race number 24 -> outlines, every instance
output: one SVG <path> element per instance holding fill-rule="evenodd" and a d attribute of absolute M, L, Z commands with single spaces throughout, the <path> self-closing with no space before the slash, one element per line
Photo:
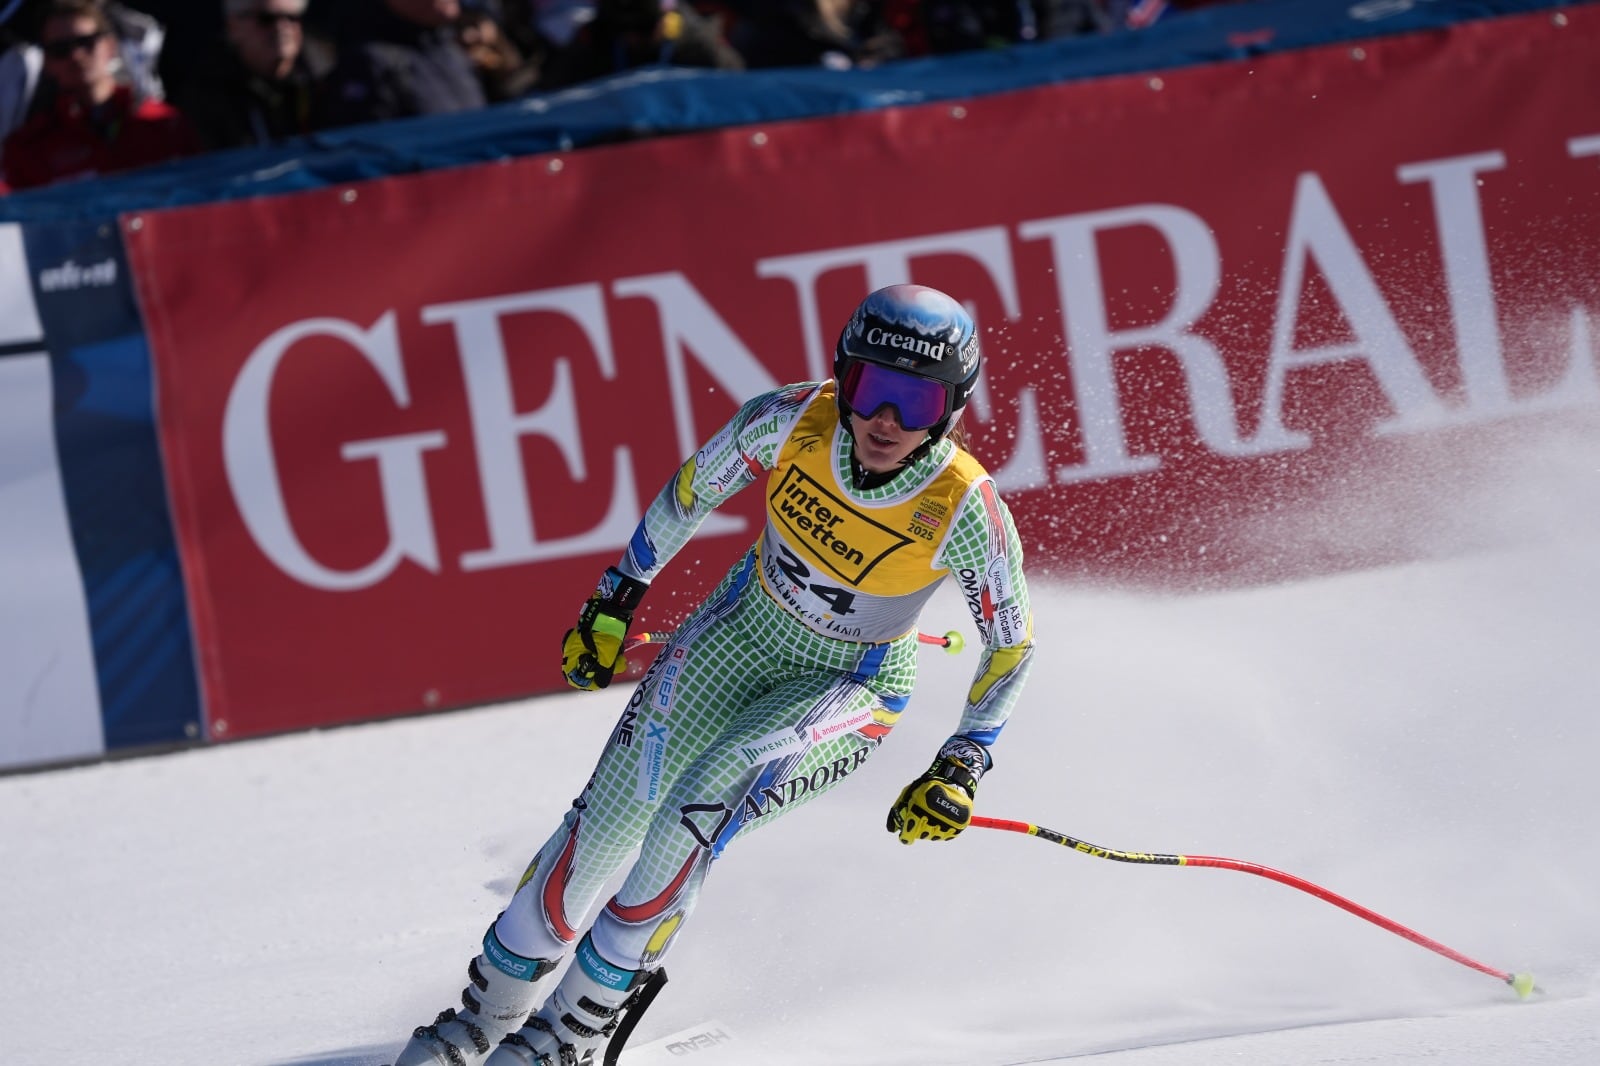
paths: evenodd
<path fill-rule="evenodd" d="M 855 593 L 845 588 L 812 582 L 810 569 L 797 557 L 787 545 L 780 544 L 776 563 L 789 579 L 797 588 L 809 591 L 811 595 L 828 604 L 835 615 L 843 616 L 852 613 Z"/>

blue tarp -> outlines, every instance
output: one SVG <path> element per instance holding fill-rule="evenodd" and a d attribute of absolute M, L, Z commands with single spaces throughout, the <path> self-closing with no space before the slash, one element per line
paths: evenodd
<path fill-rule="evenodd" d="M 473 112 L 344 128 L 269 148 L 221 152 L 124 175 L 0 198 L 0 221 L 105 220 L 125 211 L 272 194 L 651 136 L 958 99 L 1109 75 L 1162 70 L 1369 37 L 1443 27 L 1461 21 L 1593 3 L 1598 0 L 1256 0 L 1202 8 L 1167 18 L 1146 29 L 1020 45 L 1007 49 L 891 63 L 872 70 L 838 71 L 804 68 L 733 73 L 672 68 L 648 69 Z"/>

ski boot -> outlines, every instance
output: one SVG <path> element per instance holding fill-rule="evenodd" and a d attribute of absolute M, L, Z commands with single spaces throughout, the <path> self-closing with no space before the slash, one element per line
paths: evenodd
<path fill-rule="evenodd" d="M 492 925 L 484 939 L 484 953 L 472 959 L 468 967 L 469 985 L 462 990 L 462 1011 L 453 1008 L 442 1011 L 431 1025 L 418 1027 L 393 1066 L 480 1066 L 499 1041 L 522 1025 L 539 999 L 539 980 L 557 967 L 554 960 L 523 958 L 500 946 Z"/>
<path fill-rule="evenodd" d="M 483 1066 L 614 1066 L 629 1035 L 667 979 L 663 969 L 632 971 L 610 965 L 595 950 L 587 935 L 580 943 L 573 962 L 554 991 L 521 1029 L 505 1037 Z"/>

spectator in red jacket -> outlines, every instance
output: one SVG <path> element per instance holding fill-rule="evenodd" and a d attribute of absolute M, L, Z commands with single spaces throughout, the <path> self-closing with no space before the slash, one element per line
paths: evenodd
<path fill-rule="evenodd" d="M 44 73 L 59 90 L 52 105 L 37 112 L 4 142 L 4 178 L 15 190 L 138 167 L 197 152 L 199 144 L 188 122 L 175 109 L 160 101 L 138 99 L 132 88 L 118 81 L 118 43 L 110 20 L 94 0 L 51 0 L 43 14 L 39 41 L 44 57 Z"/>

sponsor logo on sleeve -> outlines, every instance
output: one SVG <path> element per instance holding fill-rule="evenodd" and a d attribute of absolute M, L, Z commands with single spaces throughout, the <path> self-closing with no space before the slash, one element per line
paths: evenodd
<path fill-rule="evenodd" d="M 956 580 L 972 614 L 986 638 L 994 617 L 995 607 L 987 584 L 977 570 L 970 568 L 963 568 L 956 571 Z"/>
<path fill-rule="evenodd" d="M 993 599 L 998 602 L 1003 602 L 1012 598 L 1010 571 L 1007 558 L 1002 557 L 992 559 L 987 569 L 986 577 Z"/>
<path fill-rule="evenodd" d="M 754 473 L 751 466 L 742 454 L 734 453 L 710 480 L 711 490 L 719 495 L 726 495 L 737 491 L 754 480 Z"/>
<path fill-rule="evenodd" d="M 726 425 L 701 448 L 696 457 L 699 462 L 707 461 L 724 451 L 731 449 L 737 451 L 737 447 L 734 437 L 734 429 L 731 424 Z"/>
<path fill-rule="evenodd" d="M 1004 646 L 1014 646 L 1026 643 L 1029 639 L 1027 623 L 1027 619 L 1020 605 L 1013 603 L 1006 603 L 996 613 L 995 630 L 999 643 Z"/>
<path fill-rule="evenodd" d="M 694 460 L 695 465 L 716 470 L 709 478 L 709 489 L 720 496 L 736 491 L 749 483 L 758 467 L 753 466 L 741 447 L 732 425 L 725 427 L 699 450 Z M 716 463 L 721 456 L 721 465 L 713 468 L 711 464 Z"/>

